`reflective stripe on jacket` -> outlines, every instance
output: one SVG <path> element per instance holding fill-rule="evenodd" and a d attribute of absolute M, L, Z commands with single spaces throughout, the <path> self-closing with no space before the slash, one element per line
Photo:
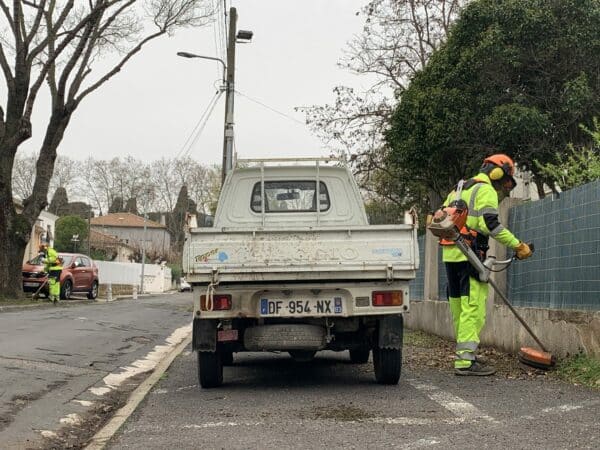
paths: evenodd
<path fill-rule="evenodd" d="M 469 188 L 461 191 L 461 199 L 467 203 L 469 209 L 466 226 L 486 236 L 490 236 L 502 244 L 512 249 L 518 245 L 519 241 L 511 232 L 500 223 L 498 215 L 498 196 L 487 174 L 483 173 L 479 173 L 475 178 L 480 181 Z M 468 260 L 465 255 L 454 245 L 445 245 L 443 248 L 443 262 L 456 262 Z M 456 191 L 451 191 L 443 205 L 446 206 L 456 199 Z"/>

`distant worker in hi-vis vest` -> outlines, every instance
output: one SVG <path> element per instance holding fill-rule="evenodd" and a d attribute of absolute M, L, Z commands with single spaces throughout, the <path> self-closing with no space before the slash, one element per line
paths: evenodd
<path fill-rule="evenodd" d="M 41 243 L 39 250 L 43 255 L 42 261 L 45 267 L 45 270 L 48 274 L 49 296 L 49 300 L 56 304 L 60 297 L 60 276 L 63 268 L 62 266 L 62 262 L 55 249 L 49 246 L 45 243 Z"/>

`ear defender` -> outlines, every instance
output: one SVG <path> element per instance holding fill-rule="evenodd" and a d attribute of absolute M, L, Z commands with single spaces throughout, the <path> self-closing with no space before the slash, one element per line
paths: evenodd
<path fill-rule="evenodd" d="M 495 181 L 500 180 L 503 176 L 504 178 L 505 173 L 503 169 L 499 167 L 495 167 L 488 174 L 490 179 Z"/>

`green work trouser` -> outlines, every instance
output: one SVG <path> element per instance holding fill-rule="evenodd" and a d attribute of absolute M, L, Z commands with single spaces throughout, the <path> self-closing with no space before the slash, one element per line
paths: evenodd
<path fill-rule="evenodd" d="M 476 273 L 468 261 L 445 263 L 448 280 L 449 303 L 452 315 L 456 340 L 456 351 L 455 368 L 465 368 L 470 366 L 475 359 L 475 353 L 480 341 L 479 336 L 485 322 L 487 292 L 488 294 L 488 285 L 475 278 Z"/>
<path fill-rule="evenodd" d="M 50 300 L 55 300 L 53 299 L 59 300 L 60 296 L 60 278 L 61 270 L 54 270 L 50 269 L 48 277 L 49 291 L 49 296 Z"/>

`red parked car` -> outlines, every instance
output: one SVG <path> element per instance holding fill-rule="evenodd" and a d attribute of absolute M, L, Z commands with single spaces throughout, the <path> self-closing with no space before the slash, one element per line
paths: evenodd
<path fill-rule="evenodd" d="M 63 268 L 60 279 L 61 291 L 61 299 L 69 299 L 73 293 L 80 292 L 86 292 L 88 299 L 95 299 L 98 294 L 98 287 L 99 283 L 98 272 L 98 268 L 88 256 L 82 254 L 68 253 L 58 253 L 63 261 Z M 38 256 L 23 265 L 22 271 L 23 279 L 23 288 L 25 292 L 34 292 L 38 290 L 41 284 L 45 282 L 47 278 L 41 256 Z M 41 293 L 48 296 L 48 288 L 47 286 L 42 289 Z"/>

